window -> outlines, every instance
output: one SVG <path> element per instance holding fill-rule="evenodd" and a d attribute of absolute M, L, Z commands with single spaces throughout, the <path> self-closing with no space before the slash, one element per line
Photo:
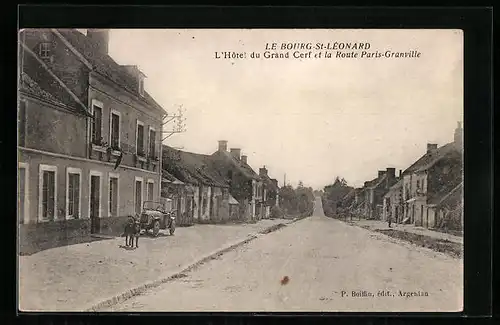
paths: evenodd
<path fill-rule="evenodd" d="M 150 127 L 149 134 L 149 156 L 150 158 L 154 158 L 156 157 L 155 146 L 156 134 L 155 129 L 151 128 Z"/>
<path fill-rule="evenodd" d="M 57 167 L 53 166 L 46 165 L 40 164 L 39 171 L 39 207 L 38 211 L 40 221 L 44 221 L 55 220 L 57 217 L 56 203 L 57 191 L 56 181 L 57 173 Z"/>
<path fill-rule="evenodd" d="M 136 142 L 136 151 L 137 155 L 144 156 L 144 125 L 142 122 L 138 121 L 137 122 Z"/>
<path fill-rule="evenodd" d="M 153 201 L 154 195 L 154 181 L 152 180 L 148 180 L 147 187 L 147 200 L 149 201 Z"/>
<path fill-rule="evenodd" d="M 120 119 L 121 115 L 120 113 L 116 111 L 112 111 L 111 113 L 110 120 L 110 144 L 112 149 L 115 150 L 119 150 L 120 146 Z"/>
<path fill-rule="evenodd" d="M 118 215 L 118 205 L 119 185 L 118 187 L 119 178 L 118 174 L 109 173 L 109 178 L 109 214 L 107 214 L 111 217 L 117 217 Z"/>
<path fill-rule="evenodd" d="M 67 219 L 79 218 L 81 209 L 81 170 L 79 169 L 68 167 L 67 170 L 66 193 L 66 215 Z"/>
<path fill-rule="evenodd" d="M 100 107 L 95 104 L 94 103 L 92 109 L 93 113 L 92 128 L 92 143 L 93 143 L 97 145 L 102 145 L 102 107 Z"/>
<path fill-rule="evenodd" d="M 19 162 L 18 171 L 18 219 L 20 224 L 24 223 L 25 224 L 29 223 L 29 218 L 28 195 L 27 197 L 28 189 L 28 164 Z"/>
<path fill-rule="evenodd" d="M 25 146 L 26 128 L 26 104 L 24 100 L 21 100 L 19 106 L 18 127 L 18 145 L 21 146 Z"/>
<path fill-rule="evenodd" d="M 417 180 L 416 185 L 417 191 L 420 190 L 420 180 Z"/>
<path fill-rule="evenodd" d="M 39 48 L 39 56 L 42 58 L 49 58 L 50 56 L 50 43 L 46 42 L 42 43 L 40 43 Z"/>
<path fill-rule="evenodd" d="M 134 201 L 135 201 L 134 207 L 135 205 L 135 212 L 136 214 L 140 214 L 142 209 L 142 205 L 143 199 L 142 189 L 143 179 L 139 177 L 136 177 L 135 180 L 135 197 Z"/>

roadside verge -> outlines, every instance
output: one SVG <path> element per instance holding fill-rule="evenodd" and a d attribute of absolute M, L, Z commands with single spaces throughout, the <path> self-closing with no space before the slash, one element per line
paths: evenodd
<path fill-rule="evenodd" d="M 372 232 L 378 233 L 402 242 L 429 249 L 436 252 L 443 253 L 454 258 L 463 258 L 463 244 L 453 241 L 422 233 L 422 231 L 418 233 L 406 228 L 402 229 L 398 229 L 385 227 L 377 227 L 360 224 L 353 222 L 339 220 L 349 225 L 365 229 Z"/>

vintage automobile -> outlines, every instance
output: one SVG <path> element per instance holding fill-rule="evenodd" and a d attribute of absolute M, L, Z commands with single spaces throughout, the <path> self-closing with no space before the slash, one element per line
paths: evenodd
<path fill-rule="evenodd" d="M 142 211 L 139 220 L 141 230 L 144 230 L 145 233 L 149 233 L 151 230 L 153 237 L 158 237 L 160 229 L 169 229 L 170 235 L 174 235 L 175 230 L 175 226 L 176 220 L 175 221 L 176 210 L 171 210 L 167 211 L 163 204 L 157 201 L 145 201 L 143 204 Z"/>

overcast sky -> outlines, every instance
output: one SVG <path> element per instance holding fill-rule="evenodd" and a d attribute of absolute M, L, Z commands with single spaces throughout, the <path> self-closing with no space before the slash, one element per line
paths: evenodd
<path fill-rule="evenodd" d="M 189 151 L 210 154 L 217 150 L 217 140 L 228 140 L 228 146 L 241 148 L 254 170 L 266 164 L 271 177 L 277 178 L 281 186 L 285 172 L 288 181 L 294 185 L 301 179 L 307 187 L 321 188 L 332 182 L 337 175 L 343 177 L 353 186 L 362 186 L 363 182 L 376 177 L 378 171 L 391 166 L 403 170 L 424 153 L 428 142 L 442 145 L 452 141 L 457 121 L 463 121 L 463 83 L 462 32 L 449 30 L 112 30 L 110 34 L 110 54 L 119 64 L 136 64 L 146 75 L 145 89 L 169 112 L 173 112 L 180 103 L 186 108 L 187 132 L 173 136 L 164 143 Z M 240 59 L 231 60 L 215 59 L 215 51 L 264 52 L 266 43 L 299 42 L 327 43 L 337 41 L 371 43 L 371 51 L 401 51 L 418 50 L 422 56 L 417 59 Z"/>

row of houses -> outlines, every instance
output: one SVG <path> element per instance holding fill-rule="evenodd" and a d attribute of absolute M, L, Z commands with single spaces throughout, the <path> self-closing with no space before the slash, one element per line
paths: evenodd
<path fill-rule="evenodd" d="M 460 121 L 454 131 L 454 141 L 439 147 L 435 144 L 428 143 L 426 152 L 409 167 L 397 175 L 395 168 L 390 167 L 379 171 L 377 177 L 364 183 L 363 187 L 352 190 L 344 199 L 344 204 L 349 212 L 367 219 L 376 219 L 386 221 L 390 218 L 392 222 L 399 223 L 412 224 L 428 228 L 445 228 L 461 230 L 463 223 L 462 207 L 463 187 L 463 131 Z"/>
<path fill-rule="evenodd" d="M 144 201 L 169 200 L 178 207 L 179 218 L 185 223 L 234 219 L 254 220 L 268 215 L 269 205 L 266 201 L 271 188 L 267 181 L 265 168 L 257 175 L 236 150 L 225 152 L 222 141 L 218 151 L 210 156 L 177 151 L 162 145 L 162 124 L 166 111 L 144 89 L 145 74 L 135 66 L 118 64 L 108 53 L 110 31 L 103 29 L 76 30 L 72 29 L 26 29 L 19 32 L 18 110 L 18 210 L 20 252 L 29 251 L 56 246 L 62 243 L 85 238 L 90 234 L 120 234 L 128 216 L 140 213 Z"/>
<path fill-rule="evenodd" d="M 259 169 L 258 175 L 249 165 L 247 155 L 241 155 L 241 148 L 232 148 L 228 152 L 226 140 L 220 140 L 216 151 L 210 155 L 201 154 L 182 151 L 165 145 L 163 147 L 162 198 L 172 200 L 173 209 L 177 210 L 179 225 L 189 225 L 195 223 L 238 221 L 250 222 L 270 217 L 271 208 L 278 205 L 278 185 L 276 179 L 271 179 L 265 166 Z"/>

